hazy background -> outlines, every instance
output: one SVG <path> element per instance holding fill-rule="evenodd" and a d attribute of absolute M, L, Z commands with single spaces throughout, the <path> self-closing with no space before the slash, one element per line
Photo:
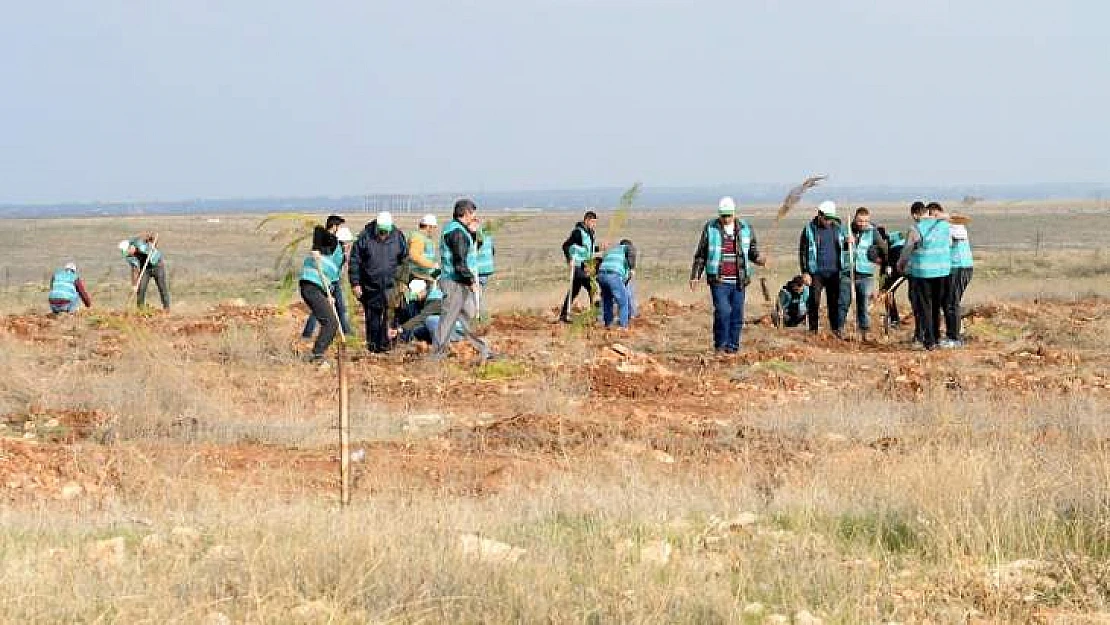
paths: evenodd
<path fill-rule="evenodd" d="M 0 203 L 346 194 L 620 186 L 642 179 L 648 186 L 794 182 L 809 172 L 827 172 L 838 185 L 907 185 L 1110 182 L 1110 124 L 1107 120 L 1110 4 L 1095 1 L 799 2 L 564 0 L 490 0 L 479 2 L 293 2 L 268 0 L 153 2 L 98 0 L 94 2 L 3 3 L 0 41 Z"/>

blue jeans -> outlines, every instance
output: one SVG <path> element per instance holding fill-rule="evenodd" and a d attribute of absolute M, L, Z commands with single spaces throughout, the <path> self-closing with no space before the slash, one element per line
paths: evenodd
<path fill-rule="evenodd" d="M 728 284 L 721 283 L 709 285 L 714 309 L 713 330 L 714 346 L 715 350 L 738 351 L 740 344 L 744 318 L 745 290 L 736 284 Z"/>
<path fill-rule="evenodd" d="M 856 274 L 855 289 L 852 288 L 850 275 L 843 275 L 841 280 L 839 308 L 840 312 L 841 328 L 846 326 L 849 309 L 854 298 L 856 304 L 856 318 L 858 328 L 862 331 L 870 331 L 870 320 L 869 305 L 871 296 L 874 290 L 874 281 L 872 276 Z"/>
<path fill-rule="evenodd" d="M 597 279 L 601 291 L 602 317 L 605 327 L 610 327 L 614 321 L 613 305 L 616 304 L 618 311 L 618 325 L 622 328 L 627 328 L 629 324 L 630 312 L 628 291 L 620 274 L 609 271 L 598 272 Z"/>
<path fill-rule="evenodd" d="M 340 325 L 345 336 L 351 336 L 352 332 L 349 324 L 345 302 L 345 298 L 341 283 L 337 281 L 331 284 L 331 291 L 334 297 L 336 309 L 339 316 Z M 317 321 L 314 315 L 310 314 L 305 324 L 302 334 L 302 338 L 309 339 L 314 335 L 317 327 Z"/>
<path fill-rule="evenodd" d="M 78 300 L 72 300 L 62 304 L 50 303 L 50 309 L 52 313 L 72 313 L 76 311 L 78 307 Z"/>

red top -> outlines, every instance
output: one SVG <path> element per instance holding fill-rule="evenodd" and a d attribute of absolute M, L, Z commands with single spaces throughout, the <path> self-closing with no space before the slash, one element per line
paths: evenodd
<path fill-rule="evenodd" d="M 737 246 L 737 240 L 735 236 L 730 236 L 725 232 L 722 242 L 722 253 L 720 273 L 721 280 L 727 282 L 736 282 L 738 277 Z"/>

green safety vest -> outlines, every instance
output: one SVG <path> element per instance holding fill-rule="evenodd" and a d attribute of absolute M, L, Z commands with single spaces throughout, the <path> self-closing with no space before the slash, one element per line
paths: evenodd
<path fill-rule="evenodd" d="M 328 294 L 330 286 L 333 282 L 339 281 L 341 276 L 341 270 L 344 260 L 344 256 L 342 246 L 337 246 L 334 252 L 330 255 L 321 255 L 319 262 L 324 274 L 322 280 L 314 257 L 311 253 L 304 258 L 300 280 L 310 282 L 319 286 Z"/>
<path fill-rule="evenodd" d="M 908 266 L 910 277 L 924 279 L 949 276 L 951 269 L 951 241 L 948 221 L 927 218 L 919 220 L 915 227 L 920 237 L 916 247 L 912 250 Z"/>
<path fill-rule="evenodd" d="M 477 251 L 477 267 L 479 276 L 488 276 L 493 274 L 495 270 L 494 257 L 494 240 L 492 234 L 487 233 L 483 233 L 482 242 Z"/>
<path fill-rule="evenodd" d="M 76 272 L 66 269 L 59 269 L 54 273 L 49 294 L 49 300 L 56 300 L 75 301 L 79 295 L 76 287 L 76 283 L 79 277 Z"/>
<path fill-rule="evenodd" d="M 149 256 L 148 265 L 153 267 L 158 265 L 162 260 L 162 253 L 159 249 L 155 248 L 152 255 L 150 252 L 151 247 L 149 243 L 137 238 L 129 241 L 130 245 L 135 247 L 141 253 Z M 133 266 L 141 268 L 142 266 L 138 259 L 134 256 L 127 256 L 127 262 Z"/>
<path fill-rule="evenodd" d="M 439 300 L 443 299 L 444 295 L 437 285 L 432 287 L 428 292 L 426 297 L 426 301 L 432 301 Z"/>
<path fill-rule="evenodd" d="M 903 247 L 905 242 L 904 235 L 899 231 L 894 231 L 892 232 L 888 232 L 889 244 L 892 250 L 896 248 Z"/>
<path fill-rule="evenodd" d="M 453 254 L 448 245 L 446 239 L 448 235 L 457 230 L 461 230 L 465 235 L 469 243 L 467 257 L 465 261 L 468 268 L 473 275 L 477 277 L 477 248 L 474 237 L 468 229 L 460 221 L 454 220 L 443 229 L 440 244 L 440 254 L 441 278 L 458 282 L 459 278 L 455 271 Z"/>
<path fill-rule="evenodd" d="M 569 248 L 569 252 L 572 260 L 575 264 L 581 264 L 592 258 L 594 246 L 593 239 L 587 230 L 581 226 L 576 226 L 576 229 L 580 231 L 583 245 L 572 244 Z"/>
<path fill-rule="evenodd" d="M 627 245 L 616 245 L 608 250 L 603 256 L 601 264 L 599 268 L 599 272 L 610 272 L 618 274 L 623 280 L 627 280 L 630 270 L 627 258 Z"/>
<path fill-rule="evenodd" d="M 423 241 L 423 253 L 424 259 L 433 264 L 436 262 L 438 257 L 434 240 L 424 235 L 422 231 L 417 230 L 411 233 L 408 240 L 410 247 L 413 240 L 419 239 Z M 432 270 L 418 265 L 410 260 L 409 265 L 410 272 L 415 276 L 426 277 L 430 278 Z"/>
<path fill-rule="evenodd" d="M 967 239 L 961 239 L 959 240 L 953 240 L 951 246 L 951 264 L 952 268 L 972 268 L 974 264 L 971 245 Z"/>
<path fill-rule="evenodd" d="M 804 310 L 808 304 L 809 296 L 809 287 L 804 285 L 801 293 L 795 293 L 789 288 L 784 288 L 779 291 L 779 301 L 780 307 L 784 310 L 788 309 L 793 304 L 798 304 L 800 308 Z"/>
<path fill-rule="evenodd" d="M 860 233 L 859 241 L 855 246 L 855 270 L 857 274 L 868 276 L 874 275 L 876 269 L 875 265 L 868 257 L 868 252 L 874 243 L 874 227 Z"/>
<path fill-rule="evenodd" d="M 817 255 L 817 234 L 815 225 L 811 222 L 805 227 L 808 234 L 807 267 L 807 273 L 817 273 L 818 266 Z M 842 271 L 846 271 L 849 266 L 851 259 L 848 251 L 845 247 L 845 231 L 844 227 L 838 224 L 836 227 L 837 233 L 837 244 L 840 251 L 840 255 Z"/>
<path fill-rule="evenodd" d="M 705 226 L 708 242 L 708 247 L 706 271 L 709 276 L 719 276 L 721 266 L 724 235 L 723 230 L 718 220 L 710 220 Z M 738 263 L 743 267 L 745 276 L 750 279 L 755 270 L 753 263 L 748 262 L 751 240 L 751 230 L 746 221 L 737 220 L 739 235 L 739 244 L 737 252 Z"/>

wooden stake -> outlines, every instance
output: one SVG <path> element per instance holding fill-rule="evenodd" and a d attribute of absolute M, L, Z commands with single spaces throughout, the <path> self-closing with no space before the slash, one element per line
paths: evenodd
<path fill-rule="evenodd" d="M 346 339 L 330 285 L 324 289 L 332 313 L 337 324 L 337 332 L 339 339 L 337 363 L 337 372 L 339 384 L 339 413 L 340 459 L 341 505 L 350 505 L 350 456 L 349 449 L 350 441 L 349 402 L 349 387 L 346 368 L 344 364 L 346 352 Z M 321 282 L 328 282 L 321 265 L 319 252 L 313 250 L 312 254 Z"/>

